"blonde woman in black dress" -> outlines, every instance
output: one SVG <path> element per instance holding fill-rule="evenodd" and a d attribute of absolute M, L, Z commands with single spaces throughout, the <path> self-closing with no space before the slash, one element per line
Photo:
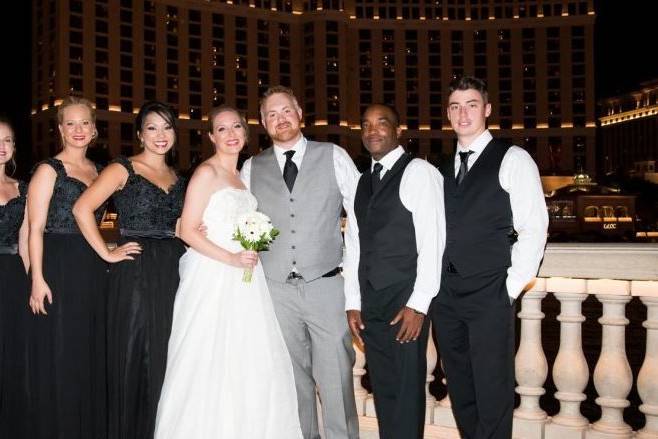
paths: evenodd
<path fill-rule="evenodd" d="M 108 335 L 108 437 L 112 439 L 141 439 L 152 438 L 158 401 L 165 371 L 168 341 L 171 328 L 174 299 L 179 283 L 178 262 L 185 250 L 182 242 L 175 237 L 177 220 L 181 214 L 185 189 L 184 180 L 165 162 L 176 141 L 175 115 L 167 105 L 157 102 L 149 102 L 142 106 L 135 122 L 136 133 L 143 147 L 140 153 L 129 158 L 119 157 L 103 171 L 97 180 L 80 198 L 73 210 L 84 236 L 100 257 L 111 264 L 107 297 Z M 93 212 L 111 196 L 116 207 L 121 234 L 119 247 L 109 250 L 94 223 Z"/>
<path fill-rule="evenodd" d="M 27 244 L 28 225 L 25 210 L 27 186 L 24 182 L 11 177 L 16 168 L 14 131 L 7 120 L 0 118 L 0 437 L 24 437 L 26 424 L 24 415 L 27 401 L 26 376 L 25 372 L 27 301 L 29 290 L 27 274 L 29 263 Z"/>
<path fill-rule="evenodd" d="M 55 156 L 40 163 L 36 168 L 28 189 L 29 244 L 32 284 L 29 305 L 34 314 L 30 322 L 30 398 L 33 406 L 30 415 L 31 439 L 74 439 L 105 438 L 104 312 L 102 299 L 105 293 L 106 266 L 81 235 L 72 213 L 72 206 L 80 195 L 98 176 L 98 167 L 86 157 L 87 150 L 97 135 L 95 124 L 95 112 L 91 103 L 85 99 L 70 96 L 59 106 L 57 114 L 63 149 Z M 103 213 L 103 207 L 95 212 L 95 223 L 99 222 Z"/>

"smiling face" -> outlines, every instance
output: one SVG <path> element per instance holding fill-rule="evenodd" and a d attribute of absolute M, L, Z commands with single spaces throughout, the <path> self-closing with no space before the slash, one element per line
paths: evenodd
<path fill-rule="evenodd" d="M 274 143 L 281 147 L 288 148 L 293 146 L 301 136 L 300 124 L 301 125 L 302 112 L 297 103 L 291 96 L 285 93 L 275 93 L 268 97 L 263 104 L 261 108 L 261 116 L 263 125 Z"/>
<path fill-rule="evenodd" d="M 174 128 L 165 118 L 156 112 L 152 111 L 144 117 L 144 121 L 138 136 L 145 150 L 160 155 L 164 155 L 172 149 L 175 143 L 176 139 Z"/>
<path fill-rule="evenodd" d="M 474 89 L 469 89 L 465 90 L 456 90 L 450 94 L 447 115 L 453 129 L 456 133 L 460 144 L 463 146 L 469 146 L 486 128 L 486 120 L 491 112 L 491 104 L 485 101 L 481 93 Z"/>
<path fill-rule="evenodd" d="M 92 115 L 88 107 L 82 104 L 77 104 L 68 106 L 63 110 L 59 126 L 59 130 L 61 134 L 64 147 L 84 148 L 88 146 L 96 135 L 96 130 Z"/>
<path fill-rule="evenodd" d="M 15 144 L 14 135 L 13 131 L 10 126 L 5 123 L 0 122 L 0 165 L 4 165 L 9 162 L 12 158 L 14 154 L 15 150 Z"/>
<path fill-rule="evenodd" d="M 219 112 L 214 117 L 212 123 L 213 130 L 209 133 L 209 137 L 218 152 L 229 154 L 239 154 L 246 142 L 246 128 L 244 125 L 244 121 L 239 114 L 230 110 Z"/>
<path fill-rule="evenodd" d="M 374 159 L 378 161 L 399 145 L 399 138 L 402 130 L 396 122 L 396 117 L 390 109 L 381 105 L 373 105 L 366 110 L 362 118 L 361 128 L 362 130 L 362 140 L 364 145 Z"/>

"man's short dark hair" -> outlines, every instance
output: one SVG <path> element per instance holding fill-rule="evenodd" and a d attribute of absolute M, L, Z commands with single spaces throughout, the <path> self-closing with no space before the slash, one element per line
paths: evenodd
<path fill-rule="evenodd" d="M 392 122 L 395 128 L 399 127 L 400 125 L 400 116 L 397 110 L 392 106 L 387 104 L 381 103 L 375 103 L 368 105 L 363 113 L 364 115 L 370 108 L 379 106 L 388 109 L 391 113 L 394 119 L 390 122 Z"/>
<path fill-rule="evenodd" d="M 488 102 L 488 94 L 486 82 L 484 80 L 471 76 L 463 76 L 456 78 L 450 82 L 449 89 L 449 94 L 451 94 L 455 91 L 460 90 L 462 91 L 472 89 L 478 91 L 482 96 L 484 103 Z"/>

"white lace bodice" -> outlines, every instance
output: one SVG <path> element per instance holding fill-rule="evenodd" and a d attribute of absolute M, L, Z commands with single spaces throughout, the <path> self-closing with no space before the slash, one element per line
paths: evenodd
<path fill-rule="evenodd" d="M 245 213 L 255 211 L 257 207 L 257 200 L 248 190 L 227 187 L 219 190 L 212 194 L 203 215 L 203 222 L 207 229 L 207 235 L 210 240 L 226 249 L 235 251 L 241 249 L 240 245 L 237 241 L 233 241 L 232 238 L 237 217 Z"/>

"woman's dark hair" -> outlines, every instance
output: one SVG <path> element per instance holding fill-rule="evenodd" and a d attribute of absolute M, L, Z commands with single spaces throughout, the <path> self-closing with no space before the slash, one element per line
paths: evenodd
<path fill-rule="evenodd" d="M 16 154 L 15 132 L 12 124 L 9 119 L 3 116 L 0 116 L 0 124 L 8 126 L 12 133 L 14 138 L 14 144 L 13 153 L 11 158 L 9 162 L 11 165 L 11 172 L 6 172 L 7 175 L 13 175 L 17 169 L 17 165 L 15 160 Z"/>
<path fill-rule="evenodd" d="M 178 131 L 176 123 L 177 116 L 171 107 L 164 103 L 156 101 L 149 101 L 142 105 L 135 119 L 135 132 L 137 136 L 143 131 L 143 127 L 147 114 L 155 113 L 162 117 L 173 129 L 177 140 L 178 138 Z"/>

